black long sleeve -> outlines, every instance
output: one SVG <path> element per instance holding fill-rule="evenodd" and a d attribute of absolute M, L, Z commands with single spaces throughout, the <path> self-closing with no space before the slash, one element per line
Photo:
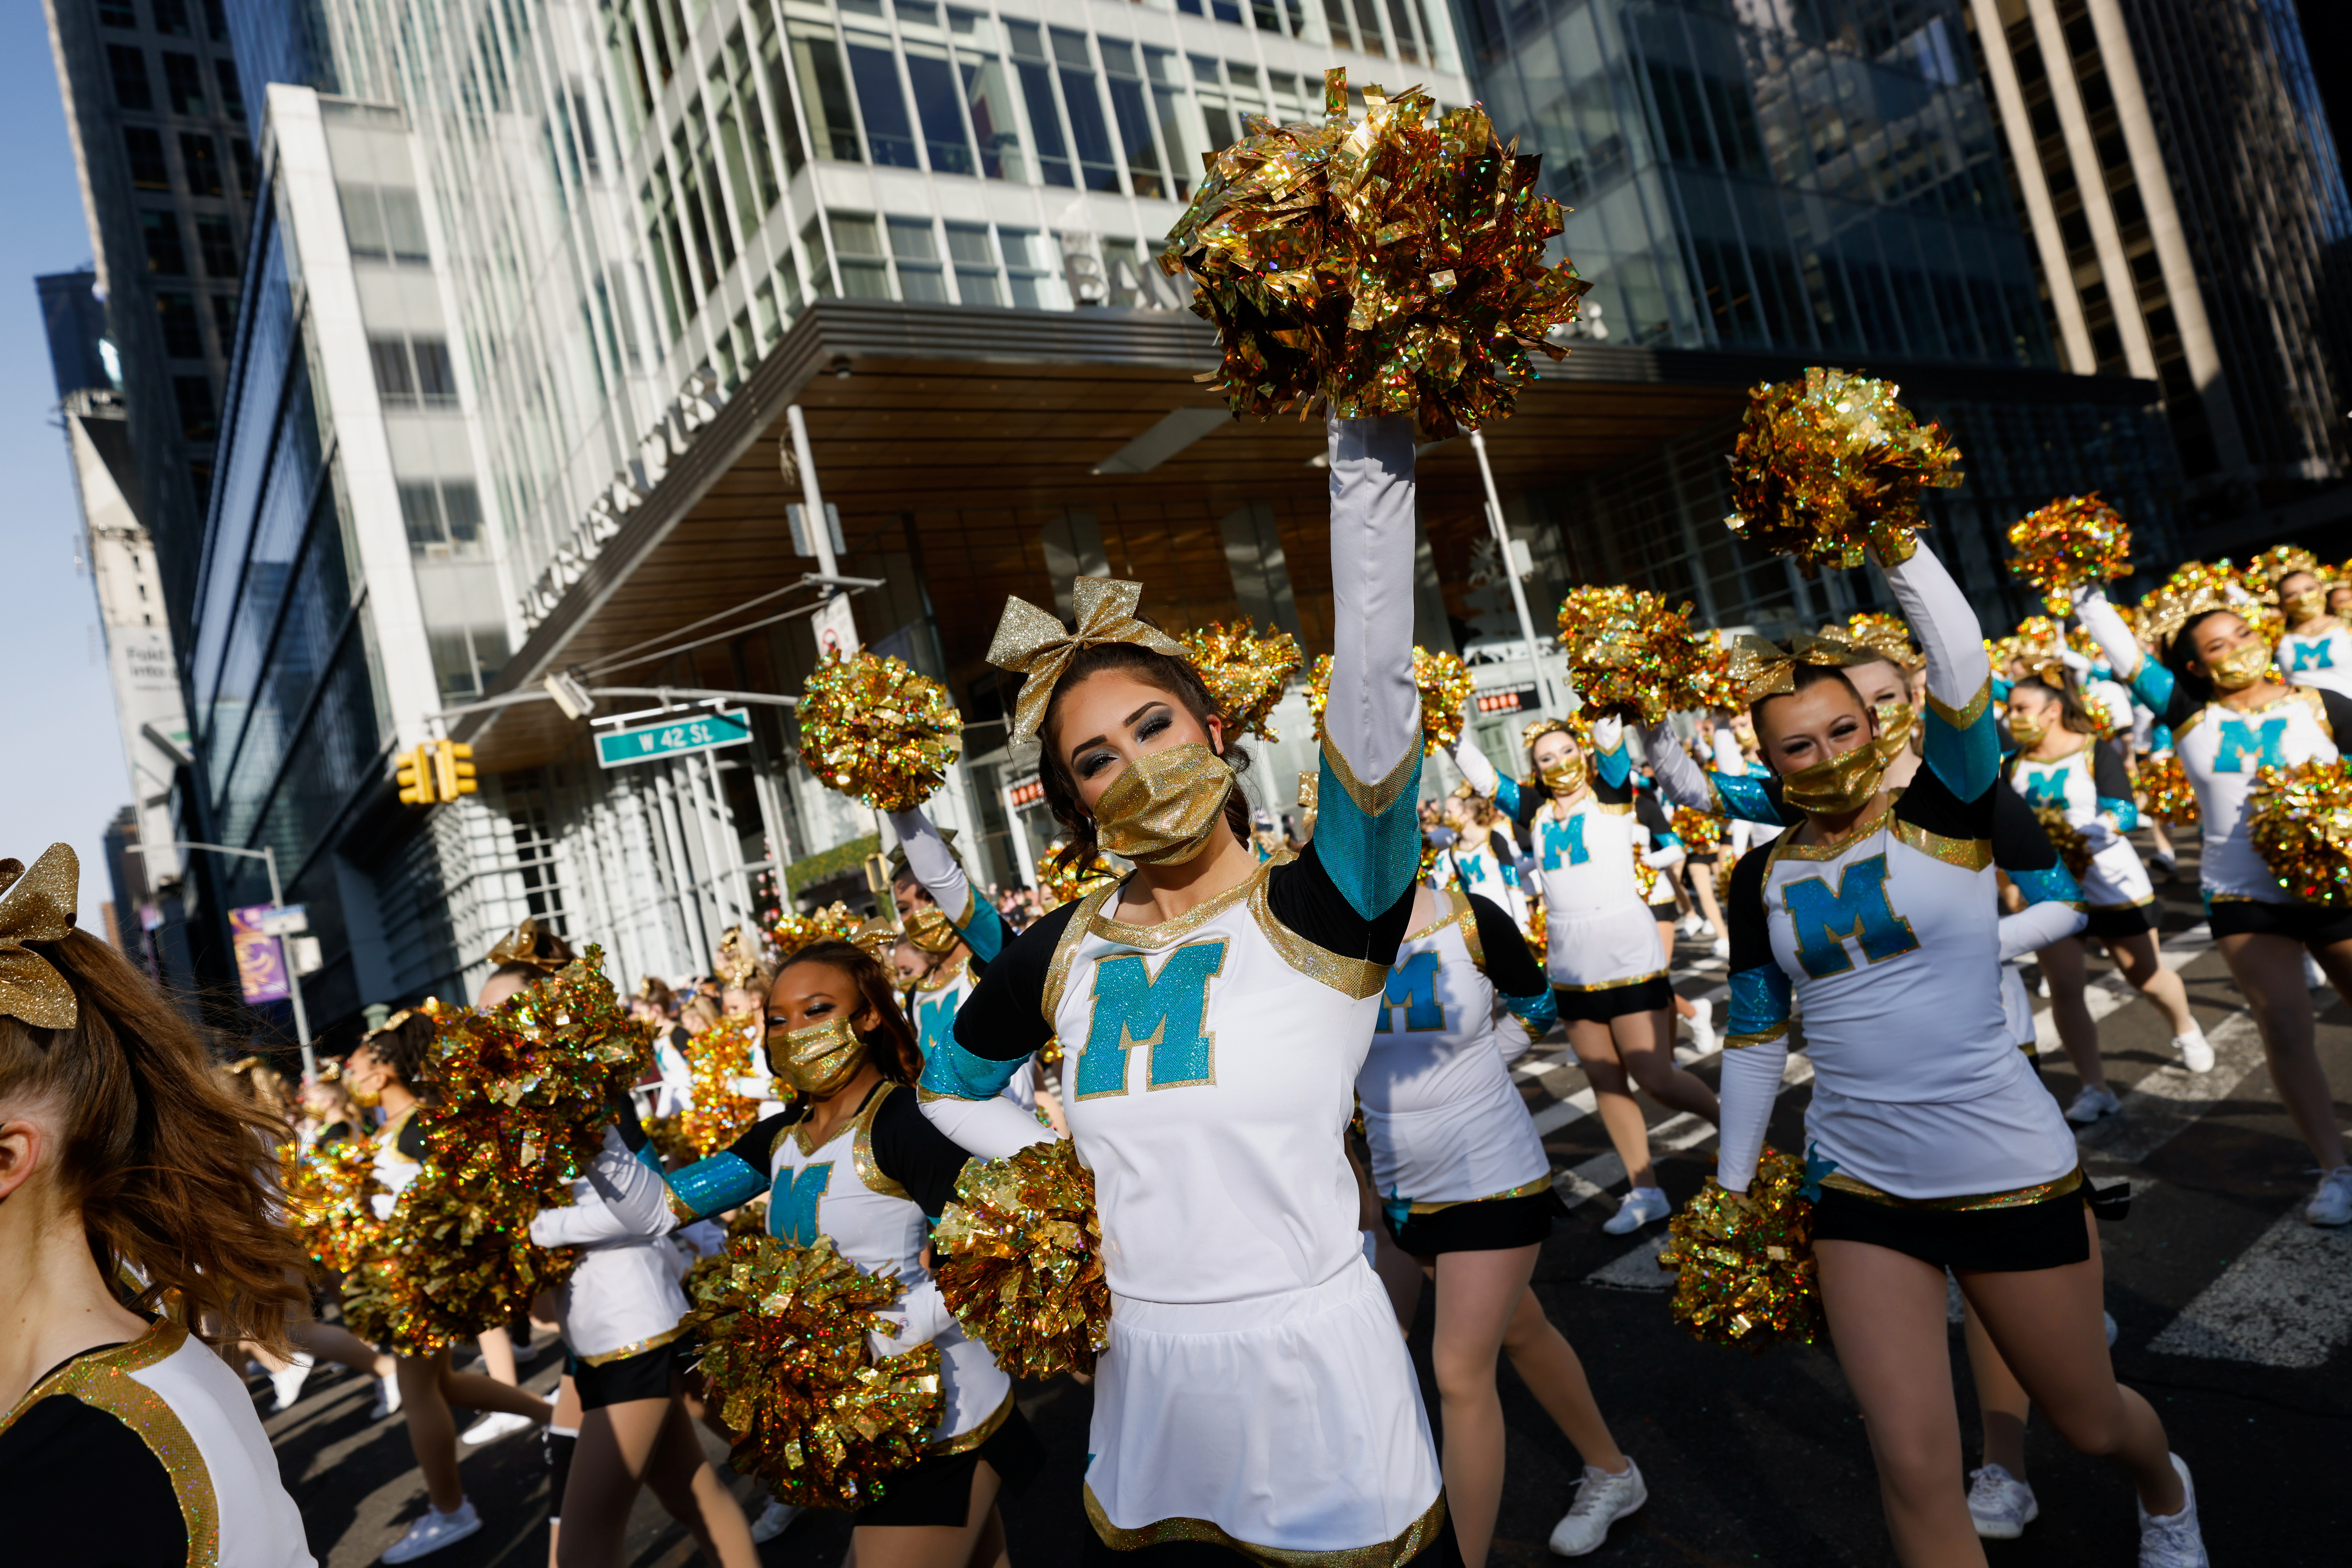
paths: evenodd
<path fill-rule="evenodd" d="M 1519 928 L 1504 909 L 1475 892 L 1468 897 L 1484 960 L 1484 970 L 1497 993 L 1505 996 L 1529 997 L 1546 994 L 1550 987 L 1543 969 L 1529 952 Z"/>

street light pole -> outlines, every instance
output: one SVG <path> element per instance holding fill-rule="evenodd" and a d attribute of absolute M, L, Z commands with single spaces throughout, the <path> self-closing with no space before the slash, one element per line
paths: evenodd
<path fill-rule="evenodd" d="M 1542 709 L 1548 716 L 1555 710 L 1551 683 L 1540 661 L 1532 618 L 1513 556 L 1497 489 L 1481 430 L 1473 429 L 1469 436 L 1478 463 L 1486 497 L 1490 531 L 1497 546 L 1501 564 L 1535 673 Z"/>
<path fill-rule="evenodd" d="M 286 974 L 306 1081 L 316 1077 L 317 1068 L 299 979 L 284 934 L 272 938 L 278 943 L 281 963 Z M 264 861 L 269 883 L 272 909 L 283 909 L 282 889 L 272 847 L 266 846 L 257 850 L 195 841 L 173 841 L 165 847 L 184 850 L 201 850 Z M 125 845 L 125 852 L 144 855 L 150 847 L 141 844 Z"/>

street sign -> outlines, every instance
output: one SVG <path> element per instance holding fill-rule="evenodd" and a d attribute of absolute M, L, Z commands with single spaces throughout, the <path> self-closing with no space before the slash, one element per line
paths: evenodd
<path fill-rule="evenodd" d="M 275 909 L 260 906 L 252 928 L 261 934 L 271 937 L 291 937 L 306 932 L 309 929 L 305 906 L 296 905 Z"/>
<path fill-rule="evenodd" d="M 601 732 L 595 738 L 600 766 L 610 769 L 670 757 L 750 743 L 751 736 L 747 710 L 740 708 L 677 717 L 647 726 Z"/>
<path fill-rule="evenodd" d="M 856 652 L 861 646 L 856 633 L 850 595 L 845 592 L 835 592 L 812 616 L 812 626 L 821 659 L 835 654 L 845 655 Z"/>
<path fill-rule="evenodd" d="M 249 1006 L 289 998 L 289 978 L 279 939 L 263 929 L 265 921 L 286 912 L 268 905 L 258 905 L 229 910 L 233 951 L 238 971 L 242 998 Z"/>

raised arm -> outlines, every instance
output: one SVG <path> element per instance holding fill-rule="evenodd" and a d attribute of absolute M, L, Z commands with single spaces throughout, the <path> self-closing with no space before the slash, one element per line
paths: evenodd
<path fill-rule="evenodd" d="M 1763 898 L 1763 880 L 1769 857 L 1758 854 L 1744 857 L 1734 871 L 1725 900 L 1730 942 L 1729 1018 L 1722 1059 L 1717 1182 L 1727 1191 L 1745 1193 L 1754 1175 L 1788 1057 L 1791 998 L 1790 979 L 1773 958 Z"/>
<path fill-rule="evenodd" d="M 2170 670 L 2158 661 L 2146 658 L 2133 633 L 2103 593 L 2093 587 L 2078 593 L 2075 613 L 2120 680 L 2158 717 L 2168 721 L 2177 685 Z"/>
<path fill-rule="evenodd" d="M 982 1158 L 1000 1158 L 1029 1144 L 1050 1140 L 1055 1134 L 1019 1106 L 1000 1097 L 1004 1087 L 1052 1036 L 1048 1009 L 1048 973 L 1057 946 L 1084 901 L 1065 904 L 1020 933 L 988 968 L 957 1013 L 949 1038 L 927 1055 L 918 1091 L 923 1114 L 944 1138 Z"/>
<path fill-rule="evenodd" d="M 964 868 L 926 813 L 919 809 L 889 814 L 889 820 L 904 852 L 908 871 L 926 890 L 982 964 L 993 960 L 1004 946 L 1006 932 L 998 912 L 988 901 L 978 900 Z"/>
<path fill-rule="evenodd" d="M 1500 810 L 1514 821 L 1524 823 L 1528 819 L 1534 801 L 1532 796 L 1524 796 L 1516 781 L 1496 770 L 1479 746 L 1465 720 L 1462 732 L 1449 752 L 1473 791 L 1494 800 Z"/>
<path fill-rule="evenodd" d="M 1769 778 L 1701 769 L 1665 721 L 1645 728 L 1643 742 L 1662 795 L 1675 805 L 1726 818 L 1783 826 L 1788 821 L 1769 789 Z"/>
<path fill-rule="evenodd" d="M 1979 618 L 1934 552 L 1921 544 L 1906 560 L 1885 567 L 1885 576 L 1926 654 L 1927 685 L 1923 748 L 1925 763 L 1959 802 L 1979 800 L 1997 779 L 2000 759 L 1998 731 L 1991 708 L 1990 667 Z"/>

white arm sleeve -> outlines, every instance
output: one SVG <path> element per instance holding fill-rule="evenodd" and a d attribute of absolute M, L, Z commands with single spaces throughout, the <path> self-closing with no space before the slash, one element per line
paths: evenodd
<path fill-rule="evenodd" d="M 1988 685 L 1991 671 L 1979 618 L 1936 553 L 1923 544 L 1905 562 L 1885 569 L 1885 574 L 1926 655 L 1929 696 L 1948 710 L 1964 710 Z"/>
<path fill-rule="evenodd" d="M 625 1147 L 615 1130 L 606 1128 L 604 1143 L 585 1172 L 586 1192 L 575 1188 L 575 1202 L 571 1205 L 541 1211 L 530 1223 L 531 1240 L 543 1247 L 581 1246 L 664 1236 L 676 1226 L 664 1181 Z"/>
<path fill-rule="evenodd" d="M 2077 601 L 2077 615 L 2117 677 L 2127 684 L 2137 673 L 2143 654 L 2131 630 L 2102 593 L 2094 590 L 2084 594 Z"/>
<path fill-rule="evenodd" d="M 1474 792 L 1490 799 L 1496 795 L 1499 779 L 1497 772 L 1478 745 L 1466 724 L 1450 753 Z"/>
<path fill-rule="evenodd" d="M 939 1131 L 978 1159 L 1001 1159 L 1026 1146 L 1054 1141 L 1056 1133 L 1014 1102 L 999 1096 L 981 1100 L 968 1100 L 947 1096 L 923 1098 L 920 1110 Z"/>
<path fill-rule="evenodd" d="M 1641 857 L 1643 863 L 1654 869 L 1663 869 L 1685 859 L 1685 849 L 1677 843 L 1669 843 L 1654 849 Z"/>
<path fill-rule="evenodd" d="M 1716 764 L 1716 771 L 1736 776 L 1744 776 L 1747 771 L 1746 758 L 1736 735 L 1728 727 L 1718 727 L 1713 732 L 1710 743 Z"/>
<path fill-rule="evenodd" d="M 1412 669 L 1415 533 L 1415 421 L 1410 415 L 1327 421 L 1335 644 L 1324 725 L 1327 741 L 1365 785 L 1376 784 L 1395 772 L 1420 738 L 1419 698 Z"/>
<path fill-rule="evenodd" d="M 1712 792 L 1705 773 L 1688 753 L 1667 723 L 1662 722 L 1645 728 L 1643 733 L 1644 748 L 1662 795 L 1673 805 L 1706 812 L 1714 810 Z"/>
<path fill-rule="evenodd" d="M 961 926 L 969 921 L 974 894 L 965 872 L 927 814 L 919 809 L 888 814 L 888 819 L 905 854 L 908 868 L 950 920 Z"/>
<path fill-rule="evenodd" d="M 877 1314 L 898 1328 L 895 1337 L 875 1332 L 869 1334 L 869 1346 L 876 1359 L 905 1352 L 930 1342 L 955 1322 L 936 1283 L 928 1278 L 908 1286 L 898 1304 Z"/>
<path fill-rule="evenodd" d="M 1752 1181 L 1764 1142 L 1769 1118 L 1779 1093 L 1789 1051 L 1785 1040 L 1723 1051 L 1719 1088 L 1720 1122 L 1717 1181 L 1727 1191 L 1745 1193 Z"/>
<path fill-rule="evenodd" d="M 2069 903 L 2048 901 L 2030 905 L 2015 913 L 2002 916 L 1998 922 L 2001 962 L 2011 962 L 2083 931 L 2087 923 L 2087 912 Z"/>

